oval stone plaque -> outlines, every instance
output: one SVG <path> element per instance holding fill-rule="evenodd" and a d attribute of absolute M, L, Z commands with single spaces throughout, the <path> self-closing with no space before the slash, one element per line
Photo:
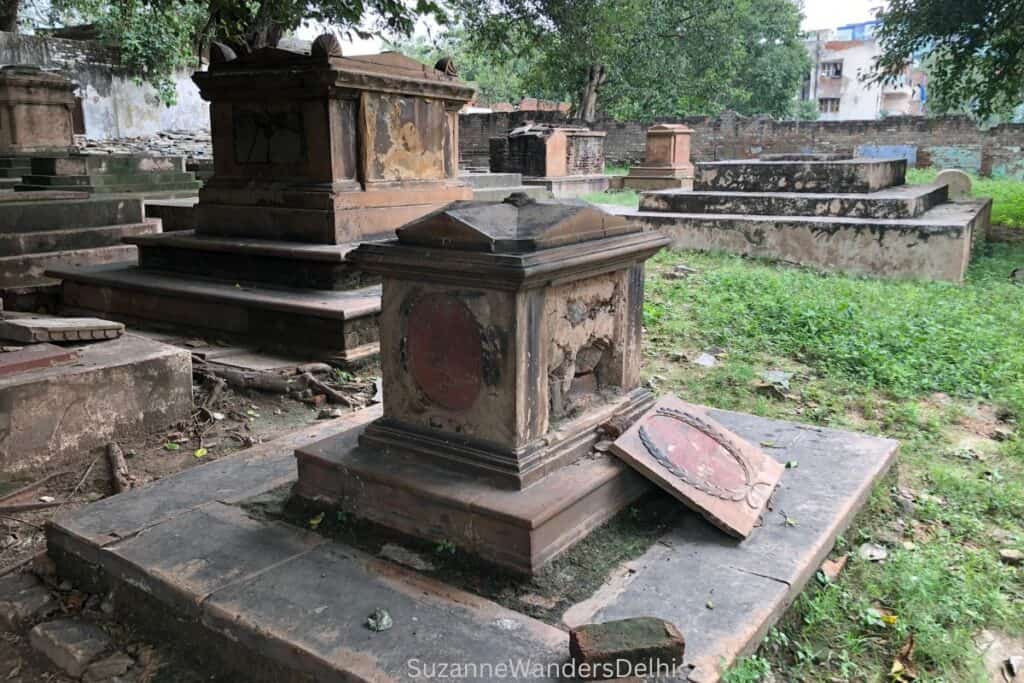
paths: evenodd
<path fill-rule="evenodd" d="M 468 409 L 475 401 L 482 385 L 483 369 L 483 352 L 480 328 L 474 316 L 460 300 L 448 295 L 435 294 L 422 297 L 413 306 L 407 319 L 407 342 L 410 372 L 419 389 L 433 402 L 447 409 L 459 411 Z"/>

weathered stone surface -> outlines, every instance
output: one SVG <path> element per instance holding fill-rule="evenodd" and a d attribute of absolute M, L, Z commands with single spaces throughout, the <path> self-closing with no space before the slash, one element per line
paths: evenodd
<path fill-rule="evenodd" d="M 898 445 L 895 441 L 840 431 L 711 409 L 710 416 L 751 443 L 772 443 L 769 454 L 779 462 L 796 461 L 800 466 L 788 470 L 773 499 L 773 511 L 746 541 L 728 539 L 696 515 L 687 515 L 638 560 L 631 562 L 625 579 L 610 589 L 600 589 L 593 598 L 569 609 L 562 618 L 568 626 L 648 615 L 668 620 L 687 636 L 686 664 L 694 668 L 688 679 L 696 683 L 715 681 L 736 657 L 753 652 L 764 635 L 811 578 L 868 497 L 872 489 L 894 461 Z"/>
<path fill-rule="evenodd" d="M 785 468 L 757 447 L 739 437 L 713 419 L 705 408 L 686 403 L 670 395 L 661 398 L 612 444 L 611 451 L 658 486 L 729 534 L 743 538 L 748 537 L 764 512 Z"/>
<path fill-rule="evenodd" d="M 539 125 L 529 124 L 510 132 L 508 136 L 492 139 L 490 169 L 495 173 L 521 173 L 525 185 L 544 188 L 557 198 L 570 198 L 607 189 L 609 181 L 603 176 L 604 164 L 603 142 L 606 134 L 578 127 Z"/>
<path fill-rule="evenodd" d="M 44 463 L 55 465 L 74 457 L 85 457 L 89 450 L 126 436 L 164 428 L 189 416 L 192 409 L 191 357 L 187 351 L 131 335 L 118 339 L 87 344 L 79 349 L 80 357 L 74 365 L 42 368 L 0 378 L 0 467 L 9 472 L 38 467 Z"/>
<path fill-rule="evenodd" d="M 693 131 L 689 127 L 679 124 L 658 124 L 648 129 L 646 141 L 645 156 L 643 164 L 631 166 L 628 176 L 622 181 L 624 189 L 645 190 L 676 188 L 689 189 L 693 184 L 694 168 L 690 161 L 690 137 Z"/>
<path fill-rule="evenodd" d="M 813 192 L 864 193 L 877 191 L 905 183 L 906 159 L 873 159 L 859 158 L 839 161 L 773 161 L 737 160 L 697 163 L 694 189 L 701 191 L 778 192 Z"/>
<path fill-rule="evenodd" d="M 165 194 L 169 193 L 194 194 L 201 184 L 192 173 L 186 171 L 184 159 L 180 157 L 161 157 L 137 155 L 111 155 L 74 154 L 60 157 L 37 156 L 32 158 L 32 173 L 23 176 L 21 184 L 14 188 L 18 191 L 63 190 L 81 190 L 99 194 L 136 192 L 146 194 Z"/>
<path fill-rule="evenodd" d="M 29 638 L 33 647 L 47 657 L 51 662 L 70 676 L 77 678 L 83 674 L 87 666 L 109 647 L 112 639 L 100 628 L 90 623 L 73 619 L 63 619 L 39 624 L 30 631 Z"/>
<path fill-rule="evenodd" d="M 936 183 L 922 186 L 902 186 L 867 194 L 736 192 L 669 191 L 644 193 L 640 200 L 640 210 L 680 213 L 752 215 L 771 216 L 819 216 L 862 218 L 914 218 L 947 201 L 947 187 Z"/>
<path fill-rule="evenodd" d="M 570 654 L 580 668 L 581 677 L 596 679 L 620 678 L 628 676 L 656 675 L 660 672 L 667 674 L 681 669 L 684 660 L 685 642 L 683 634 L 672 624 L 661 619 L 650 617 L 637 617 L 598 624 L 587 624 L 570 630 Z"/>
<path fill-rule="evenodd" d="M 625 212 L 626 216 L 638 220 L 651 229 L 659 229 L 671 238 L 673 248 L 729 252 L 764 258 L 773 258 L 821 269 L 892 278 L 962 281 L 975 244 L 987 233 L 991 212 L 991 200 L 943 203 L 912 219 L 863 219 L 840 217 L 763 216 L 759 215 L 677 213 L 654 211 Z"/>
<path fill-rule="evenodd" d="M 45 72 L 37 67 L 28 65 L 10 65 L 0 68 L 0 156 L 12 154 L 33 154 L 43 152 L 68 152 L 74 145 L 73 134 L 72 111 L 74 104 L 74 86 L 68 78 L 57 73 Z"/>
<path fill-rule="evenodd" d="M 78 352 L 72 349 L 66 349 L 49 344 L 37 344 L 16 351 L 0 352 L 0 378 L 6 377 L 33 370 L 67 364 L 76 361 L 79 356 Z M 0 329 L 0 338 L 7 338 L 3 335 Z M 5 321 L 0 321 L 1 325 Z"/>
<path fill-rule="evenodd" d="M 32 618 L 44 616 L 57 608 L 57 603 L 49 589 L 44 586 L 34 577 L 28 574 L 17 573 L 0 578 L 0 627 L 10 631 L 15 631 Z"/>

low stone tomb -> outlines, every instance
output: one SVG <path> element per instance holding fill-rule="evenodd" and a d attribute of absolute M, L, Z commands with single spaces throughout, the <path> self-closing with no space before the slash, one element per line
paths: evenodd
<path fill-rule="evenodd" d="M 924 185 L 905 185 L 906 159 L 853 158 L 830 154 L 779 154 L 756 159 L 697 163 L 694 190 L 665 190 L 642 193 L 639 209 L 622 213 L 670 236 L 676 248 L 721 251 L 777 259 L 822 269 L 883 277 L 962 281 L 976 243 L 985 239 L 991 214 L 991 200 L 951 199 L 948 185 L 942 181 Z"/>
<path fill-rule="evenodd" d="M 606 133 L 579 127 L 560 127 L 544 124 L 529 124 L 512 130 L 507 136 L 490 139 L 491 171 L 497 173 L 521 173 L 524 185 L 542 186 L 558 198 L 571 198 L 608 189 L 609 182 L 604 173 L 604 144 Z"/>
<path fill-rule="evenodd" d="M 354 449 L 345 442 L 324 442 L 298 452 L 300 497 L 329 499 L 352 513 L 411 534 L 435 540 L 445 538 L 490 561 L 527 574 L 535 571 L 648 489 L 647 482 L 613 457 L 586 458 L 597 438 L 597 427 L 616 416 L 628 422 L 651 404 L 652 396 L 639 382 L 644 261 L 668 242 L 664 237 L 582 202 L 534 201 L 520 194 L 502 203 L 458 203 L 398 230 L 398 241 L 364 244 L 351 256 L 363 268 L 385 277 L 381 318 L 384 416 L 369 426 Z"/>
<path fill-rule="evenodd" d="M 693 183 L 694 168 L 690 161 L 690 138 L 693 132 L 689 127 L 679 124 L 658 124 L 648 129 L 646 138 L 645 159 L 642 165 L 632 166 L 623 181 L 624 188 L 632 190 L 692 189 Z"/>
<path fill-rule="evenodd" d="M 202 183 L 190 172 L 186 171 L 184 157 L 169 157 L 122 154 L 111 155 L 74 153 L 66 156 L 53 156 L 35 155 L 31 161 L 31 172 L 23 176 L 21 183 L 13 187 L 17 191 L 80 191 L 96 194 L 136 193 L 148 197 L 166 197 L 195 195 Z"/>

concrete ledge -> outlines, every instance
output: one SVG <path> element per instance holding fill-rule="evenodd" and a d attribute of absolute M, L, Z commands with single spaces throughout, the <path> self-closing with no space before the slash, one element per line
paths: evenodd
<path fill-rule="evenodd" d="M 86 458 L 91 450 L 123 437 L 158 430 L 189 417 L 192 410 L 191 355 L 186 351 L 130 334 L 119 339 L 79 345 L 80 359 L 74 364 L 21 372 L 0 380 L 0 466 L 7 472 L 55 465 L 77 458 Z"/>
<path fill-rule="evenodd" d="M 556 198 L 573 198 L 592 193 L 606 191 L 609 186 L 608 177 L 603 175 L 588 176 L 544 177 L 523 177 L 523 184 L 529 186 L 540 186 L 547 190 Z"/>

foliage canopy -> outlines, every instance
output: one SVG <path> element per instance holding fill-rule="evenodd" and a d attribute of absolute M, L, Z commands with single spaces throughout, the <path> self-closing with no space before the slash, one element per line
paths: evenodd
<path fill-rule="evenodd" d="M 884 50 L 876 65 L 874 80 L 884 82 L 898 78 L 905 65 L 916 57 L 927 56 L 926 65 L 930 75 L 930 98 L 933 110 L 942 113 L 966 109 L 981 118 L 1008 113 L 1020 104 L 1024 93 L 1024 0 L 890 0 L 876 34 Z"/>

